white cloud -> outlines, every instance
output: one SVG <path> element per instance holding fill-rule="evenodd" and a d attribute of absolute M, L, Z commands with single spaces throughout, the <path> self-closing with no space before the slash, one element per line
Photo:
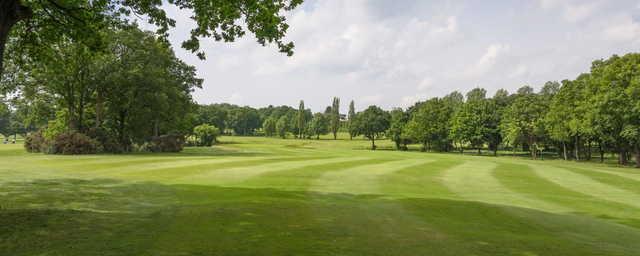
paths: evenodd
<path fill-rule="evenodd" d="M 604 33 L 604 38 L 608 40 L 615 41 L 635 41 L 640 40 L 640 23 L 634 21 L 632 17 L 628 16 L 622 16 L 624 17 L 617 18 L 614 23 L 605 28 Z"/>
<path fill-rule="evenodd" d="M 593 14 L 597 10 L 600 5 L 598 2 L 591 2 L 593 3 L 570 4 L 565 5 L 564 15 L 565 19 L 571 22 L 578 22 L 583 20 L 587 18 Z"/>
<path fill-rule="evenodd" d="M 546 81 L 575 78 L 579 73 L 587 71 L 592 60 L 637 50 L 640 45 L 640 31 L 637 13 L 638 0 L 605 1 L 601 0 L 543 0 L 529 4 L 510 2 L 489 5 L 479 1 L 416 0 L 397 3 L 384 1 L 344 0 L 309 0 L 289 15 L 287 21 L 290 26 L 287 39 L 296 43 L 295 55 L 289 58 L 278 52 L 275 46 L 260 47 L 250 33 L 236 42 L 227 44 L 207 39 L 200 42 L 208 57 L 207 61 L 200 61 L 192 54 L 179 48 L 180 43 L 187 38 L 194 24 L 188 17 L 192 14 L 176 8 L 168 9 L 168 14 L 177 20 L 178 27 L 172 30 L 170 39 L 179 57 L 198 68 L 198 75 L 205 79 L 204 88 L 195 92 L 194 97 L 199 103 L 228 102 L 257 106 L 295 104 L 301 99 L 315 111 L 322 111 L 330 102 L 331 97 L 338 96 L 344 100 L 353 98 L 358 106 L 377 104 L 385 108 L 402 105 L 407 106 L 430 97 L 442 96 L 454 90 L 465 92 L 477 85 L 482 85 L 491 93 L 501 87 L 513 91 L 523 84 L 539 86 Z M 495 15 L 508 12 L 513 15 Z M 532 5 L 541 6 L 537 10 Z"/>
<path fill-rule="evenodd" d="M 467 75 L 474 76 L 482 75 L 486 73 L 492 69 L 496 63 L 499 57 L 504 54 L 510 50 L 510 46 L 505 44 L 492 44 L 486 48 L 485 52 L 477 62 L 471 67 L 467 71 Z"/>
<path fill-rule="evenodd" d="M 433 79 L 432 79 L 429 77 L 425 77 L 420 83 L 417 87 L 418 90 L 425 90 L 432 86 L 433 84 Z"/>
<path fill-rule="evenodd" d="M 380 94 L 376 94 L 374 95 L 367 95 L 360 97 L 360 101 L 364 104 L 370 105 L 374 104 L 378 104 L 383 98 L 384 97 Z"/>
<path fill-rule="evenodd" d="M 416 103 L 417 102 L 426 100 L 428 98 L 427 94 L 422 93 L 418 93 L 413 95 L 407 96 L 402 97 L 401 102 L 401 106 L 404 108 L 409 107 Z"/>
<path fill-rule="evenodd" d="M 241 94 L 236 92 L 237 93 L 233 93 L 226 98 L 226 102 L 228 103 L 240 105 L 244 104 L 244 98 Z"/>

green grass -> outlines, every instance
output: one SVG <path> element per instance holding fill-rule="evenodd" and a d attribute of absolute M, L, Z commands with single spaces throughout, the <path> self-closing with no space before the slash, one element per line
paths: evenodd
<path fill-rule="evenodd" d="M 74 156 L 60 156 L 25 153 L 20 145 L 0 145 L 0 255 L 640 255 L 640 171 L 591 163 L 574 163 L 557 160 L 533 161 L 520 158 L 391 151 L 392 145 L 389 141 L 376 142 L 382 150 L 370 151 L 368 141 L 323 138 L 319 141 L 249 137 L 222 137 L 222 144 L 209 148 L 187 148 L 183 153 Z"/>

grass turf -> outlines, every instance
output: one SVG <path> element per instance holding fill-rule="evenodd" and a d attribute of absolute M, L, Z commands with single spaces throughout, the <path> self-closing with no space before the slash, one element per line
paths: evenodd
<path fill-rule="evenodd" d="M 224 144 L 210 148 L 188 148 L 179 154 L 143 154 L 76 156 L 58 156 L 24 153 L 20 145 L 0 145 L 0 255 L 640 255 L 640 172 L 633 169 L 612 168 L 605 165 L 548 161 L 532 161 L 508 157 L 483 157 L 382 150 L 369 152 L 367 141 L 330 140 L 308 141 L 259 138 L 223 137 Z M 391 148 L 389 141 L 381 141 L 381 148 Z"/>

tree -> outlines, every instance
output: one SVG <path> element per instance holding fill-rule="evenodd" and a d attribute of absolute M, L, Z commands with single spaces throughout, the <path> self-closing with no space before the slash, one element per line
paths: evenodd
<path fill-rule="evenodd" d="M 317 140 L 319 137 L 321 135 L 327 134 L 329 130 L 329 122 L 327 118 L 324 114 L 320 113 L 315 113 L 310 123 L 309 124 L 309 129 L 311 133 L 310 135 L 315 135 Z"/>
<path fill-rule="evenodd" d="M 371 141 L 372 145 L 371 149 L 374 150 L 376 149 L 375 140 L 383 136 L 385 132 L 389 129 L 390 123 L 390 114 L 376 106 L 370 106 L 362 112 L 356 115 L 356 130 L 357 134 L 362 135 Z"/>
<path fill-rule="evenodd" d="M 70 38 L 91 47 L 101 47 L 101 29 L 115 23 L 123 23 L 135 16 L 148 18 L 148 22 L 158 27 L 157 33 L 166 39 L 169 28 L 175 26 L 175 20 L 171 19 L 162 8 L 163 1 L 130 1 L 116 0 L 94 1 L 87 0 L 71 1 L 2 0 L 0 4 L 0 74 L 2 74 L 2 62 L 6 44 L 13 37 L 21 46 L 34 45 L 32 56 L 36 57 L 37 47 L 46 46 L 63 38 Z M 303 0 L 277 0 L 265 1 L 243 0 L 225 1 L 185 0 L 167 2 L 180 8 L 189 10 L 195 13 L 192 17 L 197 27 L 191 31 L 191 37 L 182 43 L 182 47 L 196 53 L 201 58 L 205 58 L 204 53 L 200 49 L 199 38 L 210 37 L 217 41 L 231 42 L 245 35 L 247 30 L 254 34 L 259 44 L 275 43 L 281 52 L 292 55 L 294 46 L 292 42 L 285 42 L 284 38 L 289 27 L 285 22 L 285 14 L 301 4 Z"/>
<path fill-rule="evenodd" d="M 263 129 L 265 133 L 265 135 L 270 137 L 275 135 L 276 133 L 276 126 L 277 120 L 273 117 L 268 117 L 263 123 Z"/>
<path fill-rule="evenodd" d="M 440 151 L 448 151 L 450 147 L 449 133 L 451 116 L 454 114 L 453 105 L 444 99 L 436 98 L 432 98 L 418 105 L 416 109 L 412 111 L 411 119 L 408 123 L 406 129 L 408 135 L 416 141 L 422 143 L 424 151 L 434 148 Z"/>
<path fill-rule="evenodd" d="M 212 125 L 206 124 L 203 124 L 196 126 L 193 131 L 195 136 L 197 137 L 199 142 L 199 146 L 210 146 L 214 143 L 217 142 L 217 138 L 220 134 L 220 130 L 214 126 Z"/>
<path fill-rule="evenodd" d="M 396 144 L 396 148 L 400 150 L 407 150 L 408 148 L 407 146 L 411 141 L 405 130 L 410 117 L 409 113 L 404 111 L 400 108 L 394 108 L 390 113 L 390 126 L 386 134 L 389 136 L 392 141 Z"/>
<path fill-rule="evenodd" d="M 544 121 L 543 117 L 546 112 L 546 107 L 541 102 L 539 96 L 532 92 L 527 85 L 518 90 L 518 95 L 511 106 L 505 111 L 503 121 L 500 126 L 504 139 L 506 143 L 514 145 L 521 143 L 525 143 L 530 147 L 531 155 L 533 159 L 537 158 L 538 143 L 544 135 Z"/>
<path fill-rule="evenodd" d="M 303 139 L 304 137 L 304 132 L 306 128 L 306 121 L 305 110 L 304 101 L 300 100 L 299 107 L 297 112 L 296 121 L 296 126 L 297 133 L 296 133 L 298 138 Z"/>
<path fill-rule="evenodd" d="M 352 99 L 349 105 L 348 118 L 348 131 L 350 136 L 350 140 L 352 140 L 354 136 L 353 134 L 354 134 L 351 127 L 352 125 L 352 123 L 356 115 L 355 108 L 355 104 L 353 100 Z"/>
<path fill-rule="evenodd" d="M 226 128 L 226 122 L 228 119 L 228 112 L 229 108 L 219 104 L 212 104 L 210 105 L 200 105 L 197 107 L 196 116 L 197 123 L 214 125 L 216 127 L 222 132 L 224 132 Z"/>
<path fill-rule="evenodd" d="M 284 139 L 286 136 L 288 129 L 289 125 L 288 116 L 284 115 L 278 119 L 278 120 L 276 124 L 276 129 L 279 136 Z"/>
<path fill-rule="evenodd" d="M 340 127 L 340 110 L 339 112 L 340 104 L 340 100 L 338 97 L 334 97 L 332 101 L 330 119 L 330 130 L 333 135 L 335 141 L 337 138 L 337 133 Z"/>
<path fill-rule="evenodd" d="M 229 126 L 233 130 L 235 134 L 244 136 L 253 134 L 255 130 L 259 128 L 261 124 L 258 112 L 254 109 L 249 107 L 241 107 L 231 111 L 229 118 Z"/>

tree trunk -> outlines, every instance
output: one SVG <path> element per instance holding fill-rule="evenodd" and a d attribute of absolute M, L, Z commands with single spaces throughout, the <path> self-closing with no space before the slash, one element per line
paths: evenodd
<path fill-rule="evenodd" d="M 579 161 L 580 160 L 579 155 L 579 137 L 576 137 L 575 142 L 575 157 L 576 161 Z"/>
<path fill-rule="evenodd" d="M 640 168 L 640 147 L 636 146 L 634 151 L 635 155 L 635 162 L 636 168 Z"/>
<path fill-rule="evenodd" d="M 334 140 L 337 140 L 337 132 L 333 132 L 334 138 Z"/>
<path fill-rule="evenodd" d="M 2 75 L 4 66 L 3 63 L 4 57 L 4 53 L 7 40 L 12 28 L 16 23 L 22 20 L 30 18 L 32 15 L 31 9 L 27 7 L 22 5 L 19 0 L 0 0 L 0 75 Z"/>
<path fill-rule="evenodd" d="M 592 156 L 591 149 L 591 140 L 587 140 L 587 153 L 586 160 L 590 161 L 592 157 L 591 154 Z"/>
<path fill-rule="evenodd" d="M 568 160 L 567 153 L 566 143 L 564 141 L 562 142 L 563 146 L 563 156 L 565 161 Z"/>
<path fill-rule="evenodd" d="M 598 142 L 598 145 L 600 157 L 600 162 L 603 163 L 604 161 L 604 153 L 603 149 L 602 144 L 601 142 Z"/>
<path fill-rule="evenodd" d="M 101 125 L 103 113 L 103 96 L 101 90 L 98 89 L 96 92 L 95 115 L 96 113 L 95 124 L 95 128 L 99 128 Z"/>
<path fill-rule="evenodd" d="M 625 149 L 624 148 L 620 148 L 619 150 L 618 163 L 621 165 L 626 165 L 628 164 L 627 153 Z"/>
<path fill-rule="evenodd" d="M 373 138 L 371 139 L 372 143 L 372 150 L 376 150 L 375 139 L 376 138 Z"/>

